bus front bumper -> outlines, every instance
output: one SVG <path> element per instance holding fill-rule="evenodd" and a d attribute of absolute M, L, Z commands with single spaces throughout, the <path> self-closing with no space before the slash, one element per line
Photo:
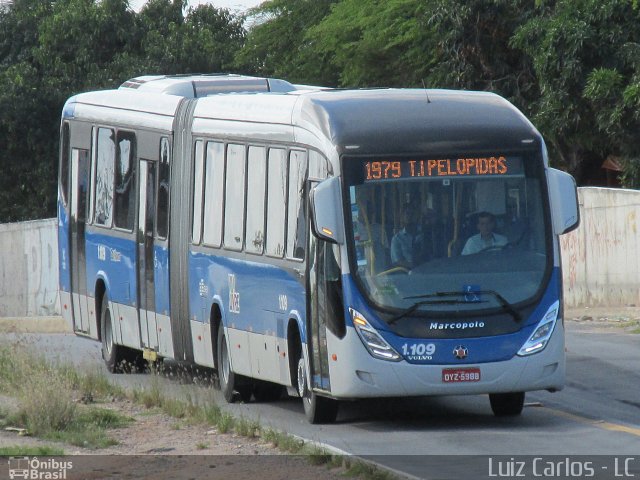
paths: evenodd
<path fill-rule="evenodd" d="M 544 390 L 554 391 L 563 389 L 565 378 L 565 360 L 564 329 L 560 320 L 545 349 L 533 355 L 522 357 L 516 356 L 506 361 L 471 364 L 411 364 L 406 361 L 392 362 L 376 359 L 368 353 L 353 328 L 347 328 L 347 335 L 341 340 L 329 337 L 329 351 L 335 354 L 329 363 L 330 369 L 331 393 L 333 397 L 345 399 L 385 397 L 456 395 L 498 393 Z M 444 382 L 443 369 L 479 369 L 481 379 L 470 381 Z"/>

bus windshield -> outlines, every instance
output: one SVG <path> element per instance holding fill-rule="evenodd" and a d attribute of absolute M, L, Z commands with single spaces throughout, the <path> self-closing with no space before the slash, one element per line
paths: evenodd
<path fill-rule="evenodd" d="M 505 155 L 423 158 L 344 158 L 345 186 L 351 214 L 346 236 L 350 243 L 351 265 L 361 289 L 370 302 L 378 307 L 418 313 L 428 311 L 467 313 L 499 308 L 514 312 L 513 305 L 530 300 L 540 291 L 550 259 L 543 195 L 543 163 L 540 154 Z"/>

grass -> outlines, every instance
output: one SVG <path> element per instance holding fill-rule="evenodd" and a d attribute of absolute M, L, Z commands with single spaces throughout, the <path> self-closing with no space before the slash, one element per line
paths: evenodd
<path fill-rule="evenodd" d="M 640 334 L 640 321 L 635 320 L 637 321 L 629 322 L 626 326 L 628 332 L 632 334 Z"/>
<path fill-rule="evenodd" d="M 115 396 L 123 394 L 121 389 L 110 384 L 104 375 L 94 372 L 82 374 L 69 365 L 57 366 L 38 355 L 18 346 L 0 345 L 0 390 L 19 400 L 19 405 L 14 412 L 3 412 L 0 416 L 2 424 L 24 427 L 32 435 L 51 440 L 64 442 L 88 448 L 102 448 L 117 443 L 109 437 L 106 430 L 127 425 L 133 420 L 111 410 L 83 405 L 82 403 L 92 403 L 97 396 L 111 395 Z"/>
<path fill-rule="evenodd" d="M 19 445 L 13 446 L 0 447 L 0 456 L 60 456 L 65 454 L 63 449 L 61 448 L 49 446 L 26 446 Z"/>
<path fill-rule="evenodd" d="M 354 462 L 348 462 L 349 466 L 346 466 L 346 471 L 345 475 L 351 477 L 356 477 L 365 478 L 369 480 L 391 480 L 395 478 L 395 476 L 389 472 L 381 469 L 374 465 L 361 461 L 356 461 Z"/>
<path fill-rule="evenodd" d="M 220 420 L 222 416 L 222 411 L 215 403 L 211 402 L 201 406 L 201 407 L 194 412 L 194 420 L 198 423 L 202 423 L 213 426 L 217 425 Z"/>
<path fill-rule="evenodd" d="M 225 412 L 221 413 L 220 417 L 216 424 L 218 431 L 223 434 L 231 432 L 233 428 L 235 421 L 234 417 L 230 414 Z"/>
<path fill-rule="evenodd" d="M 69 365 L 57 365 L 19 346 L 10 347 L 0 344 L 0 391 L 20 400 L 19 406 L 15 412 L 0 410 L 0 426 L 17 425 L 26 428 L 30 434 L 51 440 L 88 448 L 104 448 L 116 443 L 108 434 L 109 429 L 128 426 L 134 420 L 113 410 L 92 405 L 106 398 L 122 399 L 127 398 L 149 409 L 149 413 L 162 412 L 180 421 L 173 426 L 176 430 L 185 425 L 203 424 L 215 427 L 220 434 L 233 432 L 240 436 L 251 439 L 259 438 L 286 453 L 304 455 L 312 465 L 324 465 L 332 469 L 342 469 L 346 475 L 371 480 L 388 480 L 395 478 L 390 473 L 368 463 L 333 454 L 318 446 L 305 444 L 303 440 L 272 429 L 262 427 L 259 421 L 235 417 L 223 411 L 211 400 L 199 403 L 189 396 L 184 399 L 173 398 L 164 391 L 159 375 L 154 374 L 148 387 L 127 391 L 111 383 L 106 375 L 97 370 L 83 373 Z M 63 450 L 52 447 L 6 447 L 0 450 L 0 455 L 61 455 Z M 201 441 L 194 446 L 199 450 L 209 449 L 210 444 Z"/>
<path fill-rule="evenodd" d="M 260 425 L 258 421 L 254 421 L 246 419 L 242 417 L 235 421 L 234 429 L 237 434 L 244 437 L 249 438 L 257 438 L 260 433 Z"/>
<path fill-rule="evenodd" d="M 301 453 L 305 445 L 304 441 L 296 438 L 290 435 L 276 430 L 269 429 L 262 432 L 262 438 L 266 441 L 270 443 L 275 447 L 285 452 L 293 454 L 297 454 Z"/>

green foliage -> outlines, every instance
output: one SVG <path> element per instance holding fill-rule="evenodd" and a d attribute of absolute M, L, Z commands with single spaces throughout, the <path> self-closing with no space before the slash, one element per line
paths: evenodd
<path fill-rule="evenodd" d="M 244 437 L 251 438 L 255 438 L 259 436 L 260 430 L 260 424 L 258 421 L 245 419 L 244 417 L 241 417 L 235 421 L 234 429 L 237 434 Z"/>
<path fill-rule="evenodd" d="M 218 9 L 210 5 L 202 5 L 195 9 L 189 9 L 188 14 L 183 18 L 183 1 L 153 0 L 146 4 L 139 15 L 142 28 L 140 63 L 145 66 L 146 73 L 203 73 L 220 72 L 230 69 L 235 53 L 243 43 L 245 33 L 240 19 L 234 17 L 225 10 Z"/>
<path fill-rule="evenodd" d="M 307 31 L 319 23 L 329 12 L 332 5 L 338 3 L 338 0 L 268 0 L 250 12 L 256 24 L 249 31 L 244 45 L 236 56 L 236 65 L 239 70 L 247 73 L 284 78 L 292 82 L 333 86 L 337 84 L 337 75 L 328 58 L 317 50 L 313 40 L 307 38 Z"/>
<path fill-rule="evenodd" d="M 349 87 L 383 86 L 453 88 L 494 91 L 506 97 L 530 117 L 547 141 L 552 163 L 570 170 L 581 184 L 599 175 L 602 162 L 610 156 L 619 159 L 625 170 L 623 178 L 627 186 L 640 186 L 640 68 L 640 11 L 637 0 L 368 0 L 267 0 L 243 18 L 207 4 L 188 9 L 186 0 L 149 0 L 139 13 L 131 11 L 126 0 L 17 0 L 0 8 L 0 132 L 3 147 L 0 151 L 0 223 L 55 215 L 59 117 L 65 99 L 80 91 L 117 87 L 123 81 L 136 75 L 234 71 L 283 78 L 295 83 Z"/>
<path fill-rule="evenodd" d="M 639 13 L 628 0 L 560 0 L 547 7 L 521 27 L 514 38 L 513 44 L 532 58 L 541 95 L 532 105 L 534 121 L 548 140 L 564 166 L 581 181 L 595 174 L 606 157 L 611 154 L 619 155 L 630 146 L 636 152 L 636 145 L 627 144 L 632 139 L 623 133 L 627 118 L 631 118 L 625 104 L 625 90 L 636 69 Z M 630 90 L 628 98 L 634 97 Z"/>
<path fill-rule="evenodd" d="M 424 44 L 423 33 L 425 32 L 420 7 L 421 2 L 414 0 L 344 0 L 333 5 L 330 14 L 304 36 L 306 41 L 315 51 L 317 58 L 330 59 L 330 65 L 340 73 L 340 86 L 402 86 L 415 85 L 420 82 L 420 73 L 429 62 L 424 62 L 424 57 L 429 51 L 423 52 L 420 46 Z"/>
<path fill-rule="evenodd" d="M 132 419 L 112 410 L 81 405 L 76 401 L 78 396 L 84 396 L 88 388 L 96 387 L 95 391 L 109 391 L 102 381 L 97 380 L 95 374 L 80 374 L 68 365 L 62 366 L 54 364 L 21 345 L 4 345 L 0 346 L 0 391 L 20 399 L 14 412 L 0 412 L 0 422 L 24 427 L 30 434 L 52 440 L 90 448 L 100 448 L 116 443 L 107 434 L 108 429 L 123 427 L 129 424 Z"/>
<path fill-rule="evenodd" d="M 236 52 L 243 43 L 245 33 L 241 19 L 206 4 L 185 12 L 186 0 L 150 0 L 139 14 L 130 10 L 127 0 L 16 0 L 12 4 L 0 6 L 0 81 L 4 88 L 0 92 L 0 137 L 3 141 L 0 156 L 3 172 L 0 176 L 0 223 L 55 216 L 58 155 L 58 136 L 60 113 L 66 99 L 77 92 L 116 87 L 128 78 L 145 74 L 174 74 L 196 72 L 210 73 L 230 69 Z"/>
<path fill-rule="evenodd" d="M 18 445 L 14 446 L 0 447 L 0 456 L 8 457 L 9 456 L 48 456 L 60 456 L 65 454 L 63 449 L 58 447 L 44 446 L 35 446 Z"/>

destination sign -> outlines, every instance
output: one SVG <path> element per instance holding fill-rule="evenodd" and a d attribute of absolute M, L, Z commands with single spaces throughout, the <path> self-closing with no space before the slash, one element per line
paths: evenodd
<path fill-rule="evenodd" d="M 493 176 L 516 175 L 523 173 L 523 166 L 521 157 L 491 156 L 485 157 L 431 159 L 392 161 L 380 160 L 364 162 L 364 175 L 365 181 L 374 181 L 426 177 L 484 176 Z"/>

